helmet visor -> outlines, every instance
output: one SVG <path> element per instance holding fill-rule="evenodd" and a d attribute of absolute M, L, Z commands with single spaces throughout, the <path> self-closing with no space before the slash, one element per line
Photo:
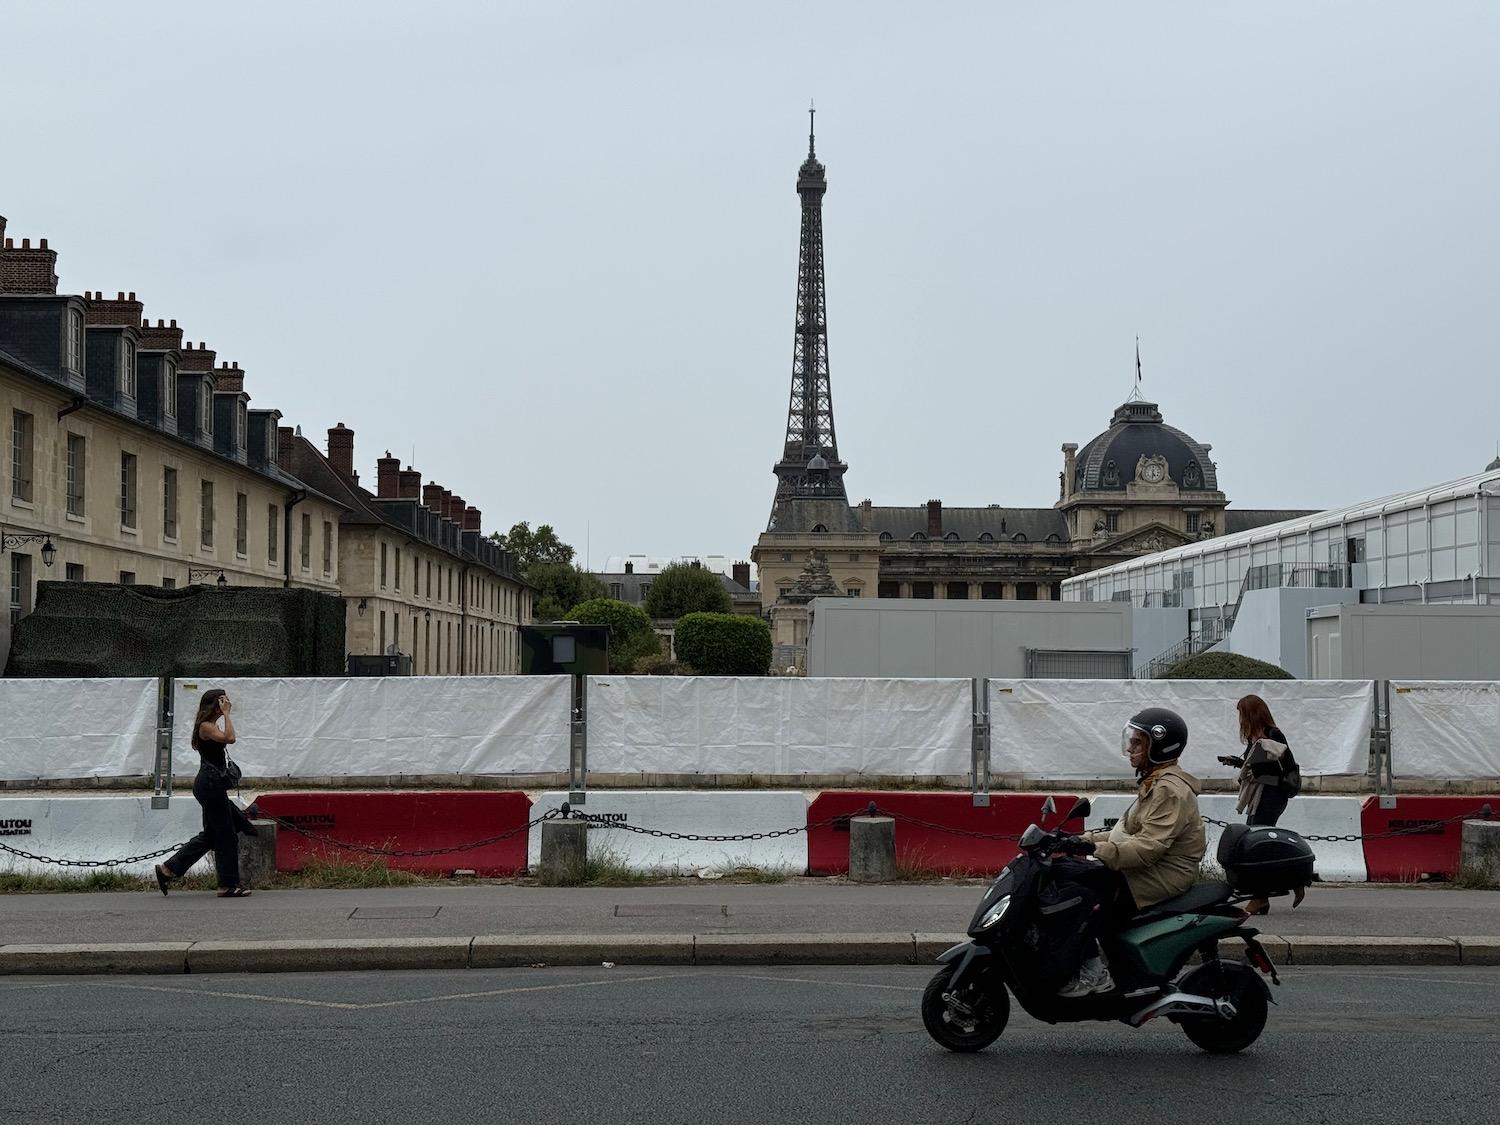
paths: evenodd
<path fill-rule="evenodd" d="M 1131 742 L 1140 733 L 1140 729 L 1128 723 L 1122 728 L 1121 739 L 1121 754 L 1129 759 Z"/>

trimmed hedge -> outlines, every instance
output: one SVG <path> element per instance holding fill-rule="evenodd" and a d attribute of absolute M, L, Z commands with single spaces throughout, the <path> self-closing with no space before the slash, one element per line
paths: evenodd
<path fill-rule="evenodd" d="M 678 657 L 704 675 L 733 676 L 762 676 L 768 673 L 772 655 L 772 640 L 768 624 L 759 618 L 745 615 L 701 613 L 686 614 L 676 623 L 675 646 Z"/>
<path fill-rule="evenodd" d="M 617 674 L 628 674 L 633 671 L 637 660 L 649 654 L 660 653 L 661 647 L 650 618 L 641 607 L 606 598 L 594 598 L 574 606 L 568 611 L 567 618 L 585 624 L 605 625 L 609 627 L 608 655 L 610 671 Z"/>
<path fill-rule="evenodd" d="M 1231 652 L 1207 651 L 1188 658 L 1174 665 L 1165 672 L 1162 678 L 1171 679 L 1273 680 L 1280 679 L 1295 679 L 1293 675 L 1276 665 Z"/>

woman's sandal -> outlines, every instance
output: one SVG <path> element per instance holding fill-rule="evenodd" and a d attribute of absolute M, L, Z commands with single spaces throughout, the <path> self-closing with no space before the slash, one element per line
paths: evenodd
<path fill-rule="evenodd" d="M 161 864 L 155 865 L 154 872 L 157 884 L 164 896 L 168 895 L 169 883 L 172 876 Z"/>
<path fill-rule="evenodd" d="M 223 898 L 238 898 L 249 897 L 252 893 L 251 891 L 239 886 L 218 892 L 216 897 Z"/>

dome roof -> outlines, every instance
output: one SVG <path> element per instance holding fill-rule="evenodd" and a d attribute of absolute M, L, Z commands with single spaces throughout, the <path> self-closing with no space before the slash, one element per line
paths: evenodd
<path fill-rule="evenodd" d="M 1178 429 L 1165 424 L 1156 403 L 1133 399 L 1121 405 L 1112 416 L 1110 428 L 1086 444 L 1077 454 L 1073 491 L 1096 490 L 1123 492 L 1135 477 L 1137 464 L 1142 456 L 1161 456 L 1166 460 L 1169 480 L 1183 490 L 1218 491 L 1216 469 L 1209 456 L 1211 446 L 1200 443 Z"/>
<path fill-rule="evenodd" d="M 1500 470 L 1500 456 L 1498 456 L 1486 466 L 1486 472 Z"/>

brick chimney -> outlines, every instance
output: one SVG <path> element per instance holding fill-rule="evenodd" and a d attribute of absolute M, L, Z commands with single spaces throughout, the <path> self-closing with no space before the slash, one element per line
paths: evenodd
<path fill-rule="evenodd" d="M 215 383 L 217 391 L 221 393 L 243 393 L 243 373 L 237 362 L 232 364 L 226 363 L 221 364 L 217 370 Z"/>
<path fill-rule="evenodd" d="M 421 488 L 421 499 L 424 506 L 441 516 L 443 512 L 442 500 L 443 494 L 443 488 L 434 482 L 429 482 Z"/>
<path fill-rule="evenodd" d="M 294 427 L 278 426 L 277 431 L 277 466 L 289 474 L 293 474 L 294 450 L 293 446 L 295 435 Z"/>
<path fill-rule="evenodd" d="M 116 299 L 105 299 L 102 292 L 89 293 L 85 292 L 86 305 L 85 320 L 86 325 L 117 327 L 121 326 L 140 327 L 143 319 L 143 304 L 137 300 L 134 292 L 129 293 L 119 292 Z"/>
<path fill-rule="evenodd" d="M 182 357 L 181 371 L 188 373 L 213 372 L 216 358 L 216 351 L 207 348 L 203 341 L 196 344 L 189 342 L 181 349 Z"/>
<path fill-rule="evenodd" d="M 927 539 L 941 539 L 943 535 L 943 513 L 941 500 L 928 500 L 927 505 Z"/>
<path fill-rule="evenodd" d="M 463 527 L 466 505 L 461 497 L 451 493 L 445 492 L 444 501 L 444 516 L 451 522 L 458 526 Z"/>
<path fill-rule="evenodd" d="M 422 485 L 420 471 L 409 467 L 398 472 L 397 497 L 404 500 L 420 500 Z"/>
<path fill-rule="evenodd" d="M 183 350 L 182 330 L 174 319 L 168 324 L 160 319 L 154 327 L 147 322 L 142 325 L 139 347 L 144 351 L 156 351 Z"/>
<path fill-rule="evenodd" d="M 732 564 L 732 581 L 748 590 L 750 587 L 750 564 L 747 562 L 736 562 Z"/>
<path fill-rule="evenodd" d="M 462 527 L 464 531 L 481 532 L 481 510 L 469 505 L 464 509 Z"/>
<path fill-rule="evenodd" d="M 357 475 L 354 469 L 354 432 L 341 422 L 328 430 L 327 458 L 333 469 L 348 480 L 357 482 Z"/>
<path fill-rule="evenodd" d="M 866 497 L 859 505 L 859 524 L 862 531 L 868 532 L 873 530 L 872 524 L 873 524 L 872 501 Z"/>
<path fill-rule="evenodd" d="M 377 497 L 383 499 L 399 498 L 399 481 L 400 459 L 392 456 L 388 449 L 384 456 L 377 460 Z M 330 439 L 330 451 L 333 443 Z"/>
<path fill-rule="evenodd" d="M 627 560 L 624 565 L 624 573 L 628 575 L 633 573 L 633 562 Z"/>
<path fill-rule="evenodd" d="M 13 238 L 5 238 L 0 253 L 0 293 L 27 294 L 56 294 L 58 283 L 56 272 L 56 252 L 49 249 L 46 239 L 40 239 L 38 247 L 32 248 L 30 239 L 22 239 L 21 246 L 16 248 Z"/>

